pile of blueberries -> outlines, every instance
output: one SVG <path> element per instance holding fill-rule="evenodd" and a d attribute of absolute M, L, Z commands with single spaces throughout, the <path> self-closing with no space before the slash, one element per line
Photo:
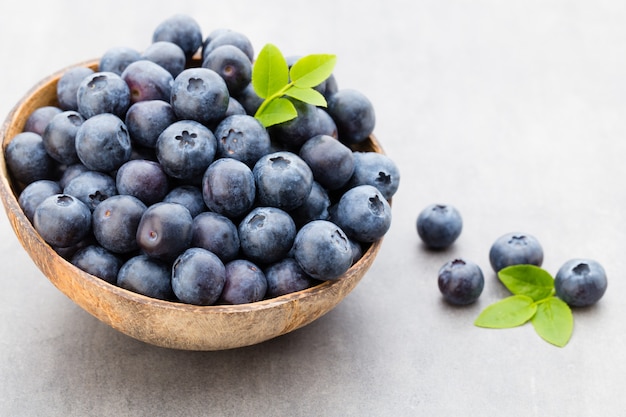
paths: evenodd
<path fill-rule="evenodd" d="M 188 15 L 173 15 L 155 27 L 151 43 L 142 53 L 127 47 L 112 47 L 101 56 L 98 68 L 76 67 L 64 72 L 57 84 L 58 105 L 38 108 L 29 117 L 22 132 L 14 137 L 5 149 L 6 162 L 19 195 L 19 204 L 42 238 L 62 256 L 81 269 L 108 282 L 154 298 L 199 305 L 250 303 L 305 289 L 323 281 L 339 279 L 390 228 L 391 212 L 389 202 L 399 186 L 399 169 L 388 156 L 372 151 L 369 141 L 376 120 L 371 102 L 357 90 L 340 89 L 333 75 L 316 88 L 328 100 L 325 108 L 295 101 L 298 118 L 266 128 L 253 116 L 262 101 L 250 85 L 254 52 L 250 40 L 240 32 L 220 28 L 204 37 L 198 23 Z"/>

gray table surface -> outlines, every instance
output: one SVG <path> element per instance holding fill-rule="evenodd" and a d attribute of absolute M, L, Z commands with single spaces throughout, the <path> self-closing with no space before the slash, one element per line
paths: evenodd
<path fill-rule="evenodd" d="M 225 26 L 248 34 L 257 51 L 267 42 L 275 43 L 285 54 L 334 53 L 339 57 L 335 73 L 341 88 L 355 88 L 366 94 L 377 107 L 376 135 L 402 172 L 402 184 L 394 200 L 393 223 L 378 258 L 359 286 L 333 311 L 303 329 L 259 345 L 223 352 L 185 352 L 153 347 L 118 333 L 80 309 L 46 280 L 19 244 L 5 216 L 0 216 L 0 260 L 2 266 L 0 300 L 0 416 L 420 416 L 614 416 L 624 412 L 626 381 L 625 279 L 626 193 L 624 189 L 626 142 L 626 3 L 612 0 L 548 1 L 495 0 L 369 1 L 319 0 L 306 5 L 285 1 L 124 1 L 28 0 L 0 5 L 0 114 L 4 115 L 41 78 L 69 64 L 95 58 L 114 45 L 145 49 L 158 22 L 177 11 L 194 15 L 206 33 Z M 609 290 L 596 307 L 574 310 L 575 326 L 571 342 L 562 350 L 541 340 L 529 324 L 509 331 L 474 328 L 473 320 L 483 308 L 507 294 L 488 265 L 488 248 L 497 237 L 513 230 L 536 235 L 545 249 L 544 267 L 553 274 L 570 257 L 593 258 L 603 264 L 609 276 Z M 459 309 L 443 303 L 435 281 L 440 265 L 458 256 L 477 262 L 485 271 L 486 287 L 477 304 Z M 460 240 L 444 252 L 429 252 L 421 245 L 414 226 L 418 212 L 429 203 L 455 204 L 465 218 Z"/>

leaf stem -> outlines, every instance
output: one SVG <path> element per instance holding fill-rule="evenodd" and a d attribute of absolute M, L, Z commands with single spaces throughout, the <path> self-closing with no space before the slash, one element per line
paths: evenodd
<path fill-rule="evenodd" d="M 282 88 L 278 91 L 265 99 L 261 104 L 257 110 L 255 114 L 255 116 L 262 114 L 262 113 L 265 109 L 272 101 L 285 95 L 286 91 L 294 85 L 293 81 L 287 84 Z"/>

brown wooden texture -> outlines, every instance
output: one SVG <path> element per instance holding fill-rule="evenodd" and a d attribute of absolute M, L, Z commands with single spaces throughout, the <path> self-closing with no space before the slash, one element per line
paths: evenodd
<path fill-rule="evenodd" d="M 39 269 L 58 289 L 82 308 L 101 321 L 127 335 L 147 343 L 163 347 L 188 350 L 224 350 L 256 344 L 290 332 L 308 324 L 330 311 L 357 285 L 371 265 L 380 249 L 381 241 L 372 244 L 361 259 L 336 281 L 329 281 L 302 291 L 255 303 L 231 306 L 197 306 L 154 299 L 128 291 L 108 283 L 75 267 L 57 254 L 37 233 L 19 206 L 16 194 L 18 190 L 10 178 L 3 152 L 12 138 L 22 130 L 28 116 L 36 108 L 47 105 L 56 105 L 56 85 L 63 71 L 59 71 L 36 85 L 14 108 L 6 119 L 0 131 L 3 151 L 0 155 L 0 195 L 12 227 L 21 243 Z M 368 141 L 360 146 L 361 150 L 383 152 L 381 146 L 373 136 Z M 97 61 L 88 61 L 77 65 L 97 67 Z"/>

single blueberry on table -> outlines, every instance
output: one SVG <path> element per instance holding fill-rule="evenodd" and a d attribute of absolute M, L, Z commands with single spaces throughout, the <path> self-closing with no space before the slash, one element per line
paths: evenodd
<path fill-rule="evenodd" d="M 110 172 L 115 170 L 130 159 L 132 152 L 132 147 L 129 133 L 123 121 L 116 115 L 109 113 L 103 113 L 91 117 L 84 121 L 79 128 L 76 134 L 75 140 L 76 152 L 81 162 L 90 169 L 95 171 Z"/>
<path fill-rule="evenodd" d="M 59 79 L 56 90 L 57 90 L 57 98 L 61 109 L 66 111 L 69 110 L 78 111 L 77 92 L 80 84 L 85 77 L 94 73 L 93 69 L 87 67 L 79 66 L 70 69 L 63 73 Z"/>
<path fill-rule="evenodd" d="M 305 273 L 303 269 L 294 258 L 289 257 L 268 266 L 265 270 L 267 285 L 266 298 L 272 298 L 277 297 L 306 289 L 322 282 L 314 279 Z"/>
<path fill-rule="evenodd" d="M 438 276 L 438 284 L 440 291 L 447 302 L 456 305 L 467 305 L 476 301 L 483 291 L 484 285 L 484 276 L 479 266 L 473 262 L 463 259 L 455 259 L 443 265 L 439 271 Z"/>
<path fill-rule="evenodd" d="M 115 183 L 115 179 L 109 175 L 101 172 L 88 170 L 77 175 L 63 188 L 63 193 L 71 195 L 82 201 L 92 211 L 103 201 L 113 196 L 118 194 Z"/>
<path fill-rule="evenodd" d="M 489 256 L 490 263 L 494 271 L 497 272 L 506 267 L 511 265 L 528 264 L 537 266 L 541 266 L 543 259 L 543 249 L 538 240 L 533 235 L 514 232 L 508 233 L 498 238 L 492 245 L 490 249 Z"/>
<path fill-rule="evenodd" d="M 62 190 L 60 186 L 57 182 L 50 180 L 38 180 L 31 183 L 23 189 L 18 198 L 18 203 L 31 223 L 32 223 L 35 211 L 39 204 L 48 197 L 57 194 L 61 194 Z"/>
<path fill-rule="evenodd" d="M 240 161 L 230 158 L 222 158 L 213 162 L 207 169 L 204 174 L 202 182 L 202 189 L 204 201 L 206 205 L 210 210 L 232 219 L 240 218 L 251 210 L 255 202 L 256 191 L 255 180 L 252 171 L 247 165 Z"/>
<path fill-rule="evenodd" d="M 238 227 L 241 248 L 244 255 L 252 261 L 256 263 L 267 264 L 275 262 L 285 257 L 289 252 L 292 247 L 296 233 L 296 227 L 294 222 L 290 215 L 281 209 L 274 207 L 257 207 L 249 212 L 247 216 L 241 221 Z"/>
<path fill-rule="evenodd" d="M 225 283 L 220 297 L 217 302 L 219 304 L 229 304 L 234 305 L 250 303 L 261 301 L 265 296 L 267 289 L 267 280 L 264 273 L 256 264 L 244 259 L 237 259 L 230 262 L 225 265 Z"/>
<path fill-rule="evenodd" d="M 123 118 L 130 105 L 130 89 L 121 76 L 112 72 L 95 72 L 83 79 L 77 90 L 77 111 L 87 119 L 99 114 L 110 113 Z"/>
<path fill-rule="evenodd" d="M 575 307 L 583 307 L 591 305 L 595 303 L 601 299 L 605 293 L 607 288 L 607 276 L 605 271 L 601 264 L 594 260 L 588 259 L 571 259 L 560 268 L 555 277 L 555 291 L 557 296 L 569 305 Z"/>
<path fill-rule="evenodd" d="M 185 303 L 197 305 L 212 305 L 216 303 L 220 296 L 224 287 L 226 279 L 226 272 L 225 267 L 221 260 L 214 254 L 206 249 L 198 248 L 189 248 L 176 259 L 173 264 L 171 280 L 174 293 L 179 300 Z"/>
<path fill-rule="evenodd" d="M 9 171 L 15 180 L 25 186 L 35 181 L 43 179 L 52 180 L 54 177 L 55 160 L 46 152 L 42 137 L 38 134 L 33 132 L 22 132 L 13 137 L 5 149 L 5 157 Z"/>
<path fill-rule="evenodd" d="M 118 256 L 97 245 L 89 245 L 77 251 L 71 258 L 71 263 L 80 269 L 86 272 L 112 284 L 116 284 L 119 271 L 123 263 L 122 259 Z"/>
<path fill-rule="evenodd" d="M 168 102 L 161 100 L 149 100 L 137 102 L 131 105 L 126 114 L 125 119 L 125 123 L 130 135 L 132 144 L 150 148 L 155 148 L 159 135 L 169 126 L 178 120 L 177 119 L 172 107 Z"/>
<path fill-rule="evenodd" d="M 85 119 L 77 111 L 65 111 L 56 115 L 48 124 L 42 136 L 43 143 L 47 153 L 55 160 L 61 164 L 70 165 L 79 162 L 79 159 L 76 150 L 75 138 L 78 131 Z"/>
<path fill-rule="evenodd" d="M 194 120 L 208 126 L 219 122 L 224 116 L 228 108 L 229 100 L 230 95 L 226 84 L 219 74 L 212 70 L 205 68 L 188 68 L 181 72 L 174 80 L 171 91 L 170 103 L 179 119 Z"/>
<path fill-rule="evenodd" d="M 92 219 L 92 226 L 94 235 L 99 244 L 104 248 L 114 253 L 122 254 L 129 253 L 138 249 L 139 247 L 136 239 L 138 226 L 143 214 L 147 208 L 145 204 L 138 199 L 130 195 L 116 195 L 105 200 L 94 209 Z"/>
<path fill-rule="evenodd" d="M 131 258 L 123 264 L 118 273 L 117 280 L 117 285 L 121 288 L 150 297 L 170 301 L 175 299 L 172 289 L 171 274 L 171 270 L 168 264 L 160 260 L 151 258 L 145 255 L 138 255 Z"/>
<path fill-rule="evenodd" d="M 209 250 L 215 254 L 225 263 L 232 261 L 238 256 L 240 249 L 240 241 L 237 226 L 228 218 L 215 212 L 205 211 L 194 217 L 193 224 L 192 247 L 200 247 Z"/>
<path fill-rule="evenodd" d="M 367 243 L 374 242 L 382 238 L 391 226 L 391 207 L 379 190 L 373 186 L 369 185 L 361 185 L 351 189 L 344 193 L 335 207 L 331 209 L 331 218 L 350 238 L 360 242 Z"/>
<path fill-rule="evenodd" d="M 426 246 L 433 249 L 443 249 L 452 245 L 461 234 L 463 225 L 462 218 L 458 210 L 454 206 L 443 204 L 432 204 L 424 208 L 417 217 L 416 226 L 418 234 Z"/>
<path fill-rule="evenodd" d="M 192 228 L 193 220 L 188 209 L 181 205 L 176 203 L 169 203 L 161 202 L 148 207 L 144 212 L 137 228 L 136 239 L 139 246 L 143 253 L 151 257 L 161 259 L 165 261 L 171 261 L 184 251 L 190 246 L 192 238 Z"/>
<path fill-rule="evenodd" d="M 65 248 L 75 245 L 85 238 L 91 231 L 92 215 L 88 207 L 78 199 L 70 195 L 62 194 L 55 194 L 43 200 L 36 209 L 33 218 L 33 225 L 41 237 L 49 244 L 54 247 Z"/>

